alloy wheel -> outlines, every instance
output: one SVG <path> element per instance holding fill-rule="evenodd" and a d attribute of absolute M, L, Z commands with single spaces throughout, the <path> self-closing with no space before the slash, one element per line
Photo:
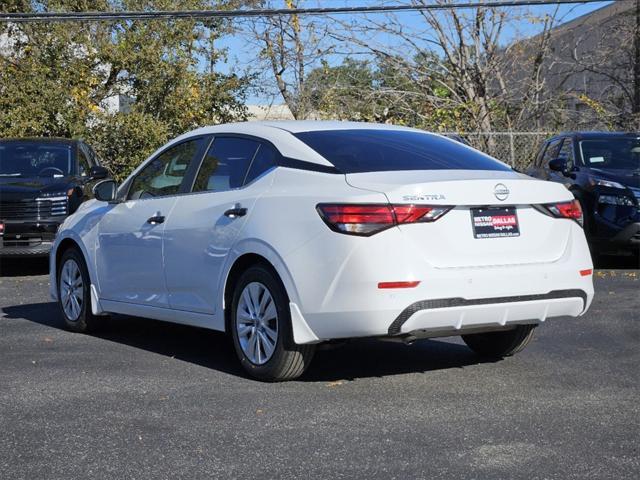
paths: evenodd
<path fill-rule="evenodd" d="M 60 276 L 60 293 L 62 308 L 69 321 L 77 321 L 82 313 L 84 298 L 84 286 L 80 269 L 77 263 L 74 259 L 70 258 L 63 265 Z"/>
<path fill-rule="evenodd" d="M 278 337 L 278 317 L 274 299 L 266 286 L 258 282 L 251 282 L 244 287 L 239 298 L 235 321 L 239 344 L 246 357 L 255 365 L 262 365 L 269 361 L 275 351 Z"/>

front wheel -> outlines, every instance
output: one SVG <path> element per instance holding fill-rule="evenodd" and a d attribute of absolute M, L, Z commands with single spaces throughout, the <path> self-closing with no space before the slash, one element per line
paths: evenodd
<path fill-rule="evenodd" d="M 466 335 L 462 335 L 463 341 L 475 352 L 480 355 L 488 357 L 500 358 L 513 355 L 524 349 L 531 340 L 536 325 L 519 325 L 511 330 L 482 333 Z"/>
<path fill-rule="evenodd" d="M 82 254 L 74 247 L 63 252 L 57 277 L 58 301 L 63 318 L 67 327 L 71 330 L 77 332 L 89 332 L 96 327 L 97 319 L 92 313 L 90 295 L 90 280 L 87 268 Z"/>
<path fill-rule="evenodd" d="M 280 381 L 293 379 L 301 375 L 309 365 L 315 350 L 315 345 L 298 345 L 294 343 L 293 338 L 288 297 L 280 279 L 269 269 L 261 265 L 256 265 L 247 269 L 240 277 L 235 286 L 231 309 L 230 328 L 236 352 L 244 369 L 252 376 L 262 381 Z"/>

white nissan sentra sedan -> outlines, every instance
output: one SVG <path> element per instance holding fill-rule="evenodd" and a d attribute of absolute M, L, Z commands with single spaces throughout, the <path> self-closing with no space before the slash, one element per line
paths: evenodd
<path fill-rule="evenodd" d="M 332 122 L 250 122 L 201 128 L 173 140 L 153 154 L 118 187 L 109 179 L 95 186 L 95 200 L 87 202 L 61 226 L 51 254 L 51 295 L 58 300 L 67 327 L 78 332 L 93 328 L 101 315 L 113 313 L 131 315 L 224 331 L 231 335 L 240 362 L 250 375 L 265 381 L 297 378 L 308 366 L 319 343 L 357 337 L 377 337 L 410 342 L 419 338 L 459 335 L 477 354 L 498 358 L 514 354 L 528 343 L 536 326 L 553 317 L 583 315 L 593 298 L 592 263 L 582 227 L 582 213 L 578 202 L 563 185 L 535 180 L 482 153 L 448 138 L 414 129 L 362 123 Z"/>

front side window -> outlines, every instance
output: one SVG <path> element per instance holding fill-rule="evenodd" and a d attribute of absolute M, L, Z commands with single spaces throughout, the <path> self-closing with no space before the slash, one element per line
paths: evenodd
<path fill-rule="evenodd" d="M 612 139 L 590 139 L 580 141 L 580 148 L 584 164 L 589 167 L 596 168 L 625 169 L 640 170 L 640 138 L 614 138 Z"/>
<path fill-rule="evenodd" d="M 63 177 L 74 173 L 74 168 L 76 157 L 73 146 L 62 143 L 16 142 L 0 143 L 0 177 Z"/>
<path fill-rule="evenodd" d="M 342 173 L 351 173 L 408 170 L 439 170 L 443 169 L 512 171 L 510 167 L 489 156 L 455 141 L 436 135 L 407 130 L 357 129 L 349 130 L 336 130 L 316 131 L 296 133 L 295 136 L 329 161 Z"/>
<path fill-rule="evenodd" d="M 572 169 L 575 162 L 574 157 L 574 151 L 573 142 L 571 138 L 565 138 L 559 151 L 558 156 L 560 158 L 565 158 L 568 169 Z"/>
<path fill-rule="evenodd" d="M 558 158 L 558 155 L 562 141 L 562 139 L 556 139 L 558 140 L 551 141 L 548 145 L 545 151 L 542 161 L 543 166 L 547 167 L 550 161 Z"/>
<path fill-rule="evenodd" d="M 214 141 L 207 153 L 202 163 L 193 188 L 194 192 L 210 191 L 219 192 L 241 187 L 245 182 L 245 178 L 250 165 L 261 143 L 251 139 L 236 137 L 215 137 Z"/>
<path fill-rule="evenodd" d="M 129 190 L 128 199 L 142 199 L 174 195 L 178 193 L 188 167 L 195 157 L 201 146 L 202 138 L 184 142 L 165 151 L 149 162 L 138 174 L 134 179 Z"/>
<path fill-rule="evenodd" d="M 83 148 L 79 146 L 78 151 L 78 174 L 81 176 L 88 176 L 90 169 L 89 161 L 87 157 Z"/>

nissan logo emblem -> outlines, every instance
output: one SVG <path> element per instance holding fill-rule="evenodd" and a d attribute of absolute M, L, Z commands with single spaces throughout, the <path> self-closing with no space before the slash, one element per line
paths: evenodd
<path fill-rule="evenodd" d="M 508 188 L 503 184 L 499 183 L 494 188 L 494 194 L 497 199 L 501 201 L 503 201 L 507 199 L 509 195 L 510 192 Z"/>

